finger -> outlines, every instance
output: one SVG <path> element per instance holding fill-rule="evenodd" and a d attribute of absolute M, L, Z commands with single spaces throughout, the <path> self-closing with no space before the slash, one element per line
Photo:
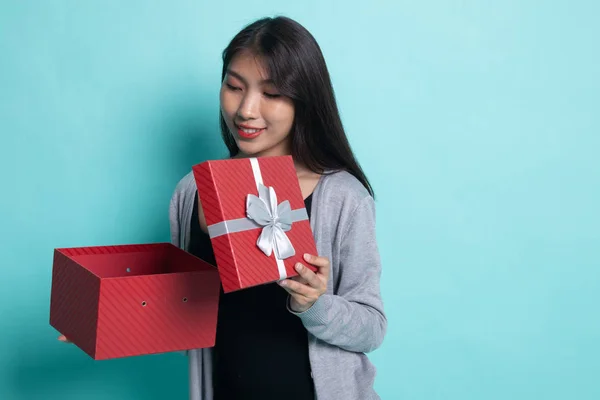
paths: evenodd
<path fill-rule="evenodd" d="M 59 341 L 67 343 L 70 343 L 70 340 L 67 339 L 65 335 L 60 335 L 58 338 Z"/>
<path fill-rule="evenodd" d="M 306 284 L 308 283 L 304 277 L 301 277 L 303 276 L 299 274 L 294 276 L 293 276 L 288 279 L 291 279 L 302 284 Z"/>
<path fill-rule="evenodd" d="M 305 304 L 311 302 L 310 298 L 302 294 L 300 294 L 292 290 L 287 287 L 283 286 L 282 288 L 297 302 L 303 304 Z"/>
<path fill-rule="evenodd" d="M 290 296 L 289 297 L 289 305 L 290 309 L 296 312 L 302 312 L 309 308 L 313 304 L 315 300 L 299 294 L 285 288 L 284 288 Z"/>
<path fill-rule="evenodd" d="M 310 298 L 314 295 L 314 289 L 309 286 L 302 284 L 291 279 L 286 279 L 279 282 L 280 286 L 281 286 L 292 295 L 296 294 Z"/>
<path fill-rule="evenodd" d="M 309 254 L 304 254 L 304 259 L 309 263 L 314 266 L 318 267 L 318 273 L 319 273 L 326 276 L 327 278 L 329 275 L 329 271 L 330 263 L 328 259 L 324 257 L 317 256 Z"/>
<path fill-rule="evenodd" d="M 316 274 L 311 270 L 305 266 L 300 263 L 298 263 L 295 268 L 300 275 L 305 280 L 308 285 L 316 289 L 320 288 L 322 286 L 322 282 Z"/>
<path fill-rule="evenodd" d="M 310 254 L 304 254 L 303 259 L 304 257 L 304 260 L 312 265 L 322 268 L 327 268 L 329 265 L 329 261 L 327 258 L 314 255 Z"/>

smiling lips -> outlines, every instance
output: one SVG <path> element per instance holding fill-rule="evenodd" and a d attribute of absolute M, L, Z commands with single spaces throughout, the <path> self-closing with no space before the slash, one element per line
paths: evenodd
<path fill-rule="evenodd" d="M 266 128 L 257 128 L 245 125 L 237 124 L 236 123 L 236 127 L 238 128 L 238 133 L 240 137 L 247 139 L 251 139 L 256 137 L 262 133 L 265 129 Z"/>

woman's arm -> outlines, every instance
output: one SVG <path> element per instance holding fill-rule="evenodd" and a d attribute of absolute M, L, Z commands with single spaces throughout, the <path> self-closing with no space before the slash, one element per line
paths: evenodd
<path fill-rule="evenodd" d="M 347 225 L 340 230 L 342 233 L 339 264 L 339 283 L 335 294 L 322 294 L 308 310 L 301 312 L 290 311 L 299 317 L 308 331 L 319 339 L 349 351 L 362 352 L 370 352 L 379 347 L 383 341 L 387 326 L 387 320 L 384 313 L 380 290 L 381 262 L 376 240 L 375 223 L 375 209 L 372 197 L 365 197 L 356 208 Z"/>
<path fill-rule="evenodd" d="M 173 194 L 170 200 L 168 213 L 169 217 L 170 233 L 170 239 L 171 243 L 175 246 L 180 247 L 180 225 L 179 218 L 180 220 L 179 211 L 179 192 L 176 190 Z"/>

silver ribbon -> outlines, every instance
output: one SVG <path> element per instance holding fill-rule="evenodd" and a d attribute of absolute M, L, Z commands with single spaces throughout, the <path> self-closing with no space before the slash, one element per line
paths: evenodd
<path fill-rule="evenodd" d="M 225 221 L 209 226 L 208 231 L 211 238 L 232 233 L 255 229 L 263 229 L 257 241 L 257 245 L 265 255 L 270 257 L 274 252 L 277 259 L 282 260 L 295 255 L 295 249 L 285 232 L 290 230 L 293 223 L 309 219 L 305 208 L 292 210 L 288 199 L 278 204 L 276 192 L 273 187 L 267 187 L 259 182 L 258 187 L 258 196 L 251 194 L 247 195 L 246 208 L 247 218 L 243 218 Z"/>

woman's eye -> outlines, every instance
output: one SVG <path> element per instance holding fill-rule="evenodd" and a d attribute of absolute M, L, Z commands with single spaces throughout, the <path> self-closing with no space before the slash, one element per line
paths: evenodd
<path fill-rule="evenodd" d="M 228 83 L 226 83 L 226 86 L 231 90 L 238 90 L 241 89 Z"/>
<path fill-rule="evenodd" d="M 266 93 L 265 91 L 264 95 L 269 98 L 275 98 L 280 97 L 280 94 L 274 93 Z"/>

